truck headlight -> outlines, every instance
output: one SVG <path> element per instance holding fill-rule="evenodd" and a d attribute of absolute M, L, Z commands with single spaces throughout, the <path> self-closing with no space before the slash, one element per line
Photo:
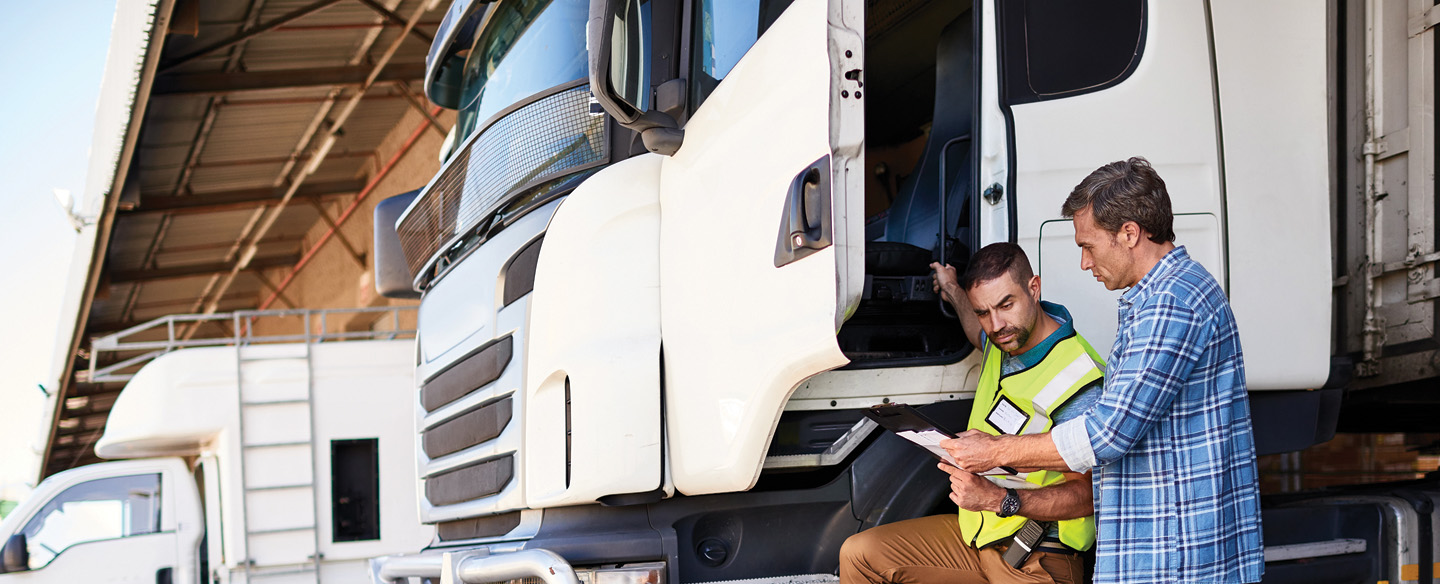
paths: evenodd
<path fill-rule="evenodd" d="M 652 563 L 634 564 L 581 568 L 575 568 L 575 572 L 579 581 L 583 584 L 665 584 L 665 565 L 662 561 Z"/>

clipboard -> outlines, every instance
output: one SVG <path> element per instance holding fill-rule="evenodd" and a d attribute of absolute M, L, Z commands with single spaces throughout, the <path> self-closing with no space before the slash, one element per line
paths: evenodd
<path fill-rule="evenodd" d="M 956 437 L 954 433 L 909 405 L 900 403 L 893 403 L 874 406 L 863 411 L 863 415 L 895 434 L 924 448 L 939 460 L 958 468 L 958 463 L 938 444 L 943 440 Z M 983 475 L 1016 475 L 1016 470 L 1006 467 L 998 467 L 989 471 L 975 474 Z"/>

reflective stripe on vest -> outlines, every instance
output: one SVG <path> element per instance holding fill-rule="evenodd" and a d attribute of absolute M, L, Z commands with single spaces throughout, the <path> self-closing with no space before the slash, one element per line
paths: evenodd
<path fill-rule="evenodd" d="M 987 342 L 985 356 L 968 427 L 994 435 L 1003 433 L 986 419 L 1006 400 L 1027 417 L 1018 433 L 1029 434 L 1048 432 L 1053 426 L 1052 414 L 1083 388 L 1103 378 L 1105 364 L 1092 347 L 1077 334 L 1059 340 L 1037 365 L 1006 376 L 1001 373 L 1004 355 L 999 348 Z M 1013 535 L 1027 520 L 1022 515 L 1001 518 L 989 511 L 974 512 L 960 509 L 959 525 L 967 544 L 980 548 Z M 1082 551 L 1090 548 L 1096 539 L 1093 516 L 1059 522 L 1060 540 L 1067 546 Z M 1060 472 L 1038 471 L 1005 476 L 986 476 L 990 480 L 1003 488 L 1032 489 L 1063 482 L 1064 478 Z"/>

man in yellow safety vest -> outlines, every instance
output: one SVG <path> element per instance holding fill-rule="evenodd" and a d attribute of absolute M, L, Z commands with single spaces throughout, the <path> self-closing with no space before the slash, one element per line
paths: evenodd
<path fill-rule="evenodd" d="M 840 553 L 841 584 L 948 582 L 1031 583 L 1052 582 L 1072 584 L 1083 578 L 1080 554 L 1094 544 L 1093 501 L 1089 474 L 1002 468 L 976 475 L 941 462 L 952 483 L 950 498 L 959 508 L 959 517 L 944 515 L 920 518 L 879 526 L 848 538 Z M 957 279 L 954 267 L 931 264 L 936 271 L 935 288 L 955 308 L 972 343 L 983 352 L 982 370 L 967 427 L 992 434 L 1031 434 L 1049 431 L 1056 423 L 1078 416 L 1098 397 L 1103 384 L 1104 362 L 1090 345 L 1075 332 L 1071 316 L 1063 306 L 1041 301 L 1041 285 L 1021 247 L 1010 243 L 994 243 L 975 253 L 965 274 Z"/>

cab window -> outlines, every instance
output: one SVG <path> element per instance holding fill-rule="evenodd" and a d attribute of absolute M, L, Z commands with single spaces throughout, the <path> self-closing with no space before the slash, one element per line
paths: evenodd
<path fill-rule="evenodd" d="M 462 144 L 482 124 L 506 108 L 533 94 L 567 82 L 585 78 L 587 74 L 585 33 L 588 5 L 584 0 L 520 0 L 497 4 L 470 51 L 463 69 L 463 85 L 458 115 L 456 144 Z"/>
<path fill-rule="evenodd" d="M 1147 0 L 1091 0 L 1083 3 L 1063 0 L 1019 0 L 999 3 L 1000 35 L 1004 48 L 1006 103 L 1012 105 L 1069 97 L 1097 91 L 1121 83 L 1137 67 L 1145 46 Z"/>
<path fill-rule="evenodd" d="M 694 7 L 691 76 L 692 80 L 690 101 L 697 109 L 721 81 L 790 4 L 794 0 L 696 0 Z"/>
<path fill-rule="evenodd" d="M 82 543 L 158 533 L 160 529 L 160 474 L 146 474 L 93 480 L 68 488 L 45 505 L 23 528 L 29 555 L 29 568 L 33 570 L 43 568 L 68 548 Z"/>

